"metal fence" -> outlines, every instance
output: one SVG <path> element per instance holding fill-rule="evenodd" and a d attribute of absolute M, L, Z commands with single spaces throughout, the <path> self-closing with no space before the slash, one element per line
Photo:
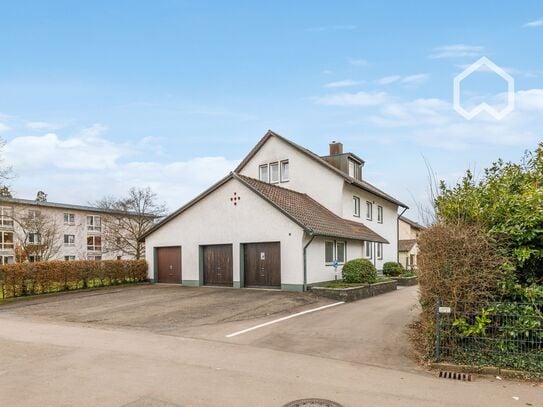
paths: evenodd
<path fill-rule="evenodd" d="M 500 302 L 481 304 L 461 304 L 451 307 L 440 303 L 436 304 L 436 330 L 435 357 L 437 361 L 446 361 L 480 367 L 489 366 L 521 370 L 543 375 L 543 303 L 530 303 Z"/>

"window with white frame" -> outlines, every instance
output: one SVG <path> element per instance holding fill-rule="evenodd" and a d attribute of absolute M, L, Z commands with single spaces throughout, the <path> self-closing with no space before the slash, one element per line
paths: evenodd
<path fill-rule="evenodd" d="M 13 249 L 14 247 L 13 232 L 12 232 L 2 231 L 4 232 L 0 232 L 1 241 L 0 242 L 0 248 L 4 250 Z"/>
<path fill-rule="evenodd" d="M 367 201 L 366 204 L 366 219 L 368 220 L 372 220 L 373 218 L 373 203 L 369 201 Z"/>
<path fill-rule="evenodd" d="M 383 243 L 377 243 L 376 246 L 376 253 L 377 259 L 382 260 L 383 258 Z"/>
<path fill-rule="evenodd" d="M 65 234 L 64 237 L 64 246 L 72 247 L 75 246 L 75 235 L 69 234 Z"/>
<path fill-rule="evenodd" d="M 346 255 L 346 242 L 342 241 L 336 241 L 336 259 L 339 264 L 341 264 L 345 263 Z"/>
<path fill-rule="evenodd" d="M 37 255 L 29 255 L 28 258 L 29 262 L 37 262 L 41 261 L 41 256 Z"/>
<path fill-rule="evenodd" d="M 75 214 L 73 213 L 64 213 L 64 224 L 69 225 L 74 225 L 75 223 Z"/>
<path fill-rule="evenodd" d="M 101 236 L 93 235 L 87 237 L 87 250 L 90 251 L 101 251 L 102 249 Z"/>
<path fill-rule="evenodd" d="M 284 160 L 280 162 L 281 166 L 281 169 L 280 167 L 281 172 L 280 179 L 281 177 L 281 182 L 285 182 L 289 181 L 289 160 Z"/>
<path fill-rule="evenodd" d="M 100 255 L 91 255 L 86 257 L 88 258 L 86 259 L 96 261 L 100 261 L 102 260 L 102 256 Z"/>
<path fill-rule="evenodd" d="M 358 217 L 360 217 L 360 198 L 356 196 L 353 196 L 353 216 Z"/>
<path fill-rule="evenodd" d="M 259 166 L 259 180 L 263 182 L 269 182 L 269 173 L 268 164 L 264 164 Z"/>
<path fill-rule="evenodd" d="M 66 255 L 68 256 L 64 256 L 64 260 L 67 261 L 75 261 L 75 256 L 73 255 Z"/>
<path fill-rule="evenodd" d="M 383 208 L 382 206 L 378 206 L 377 209 L 377 219 L 378 223 L 383 223 Z"/>
<path fill-rule="evenodd" d="M 270 178 L 270 183 L 275 183 L 279 182 L 279 163 L 275 162 L 277 163 L 273 163 L 269 164 Z"/>
<path fill-rule="evenodd" d="M 0 264 L 13 264 L 14 262 L 14 256 L 0 256 Z"/>
<path fill-rule="evenodd" d="M 87 230 L 90 231 L 101 231 L 101 218 L 100 216 L 92 215 L 88 215 L 87 218 Z"/>
<path fill-rule="evenodd" d="M 372 259 L 373 255 L 372 251 L 373 245 L 373 243 L 369 241 L 365 241 L 364 243 L 365 249 L 365 257 L 369 259 Z"/>
<path fill-rule="evenodd" d="M 331 264 L 333 263 L 335 258 L 334 247 L 334 241 L 325 241 L 325 263 L 327 264 Z"/>
<path fill-rule="evenodd" d="M 39 217 L 40 213 L 40 211 L 36 210 L 28 210 L 28 215 L 29 219 L 37 219 Z"/>
<path fill-rule="evenodd" d="M 28 235 L 28 239 L 27 239 L 29 244 L 41 244 L 42 241 L 40 233 L 29 233 Z"/>
<path fill-rule="evenodd" d="M 4 206 L 0 206 L 0 226 L 5 227 L 13 227 L 13 208 L 11 207 Z"/>

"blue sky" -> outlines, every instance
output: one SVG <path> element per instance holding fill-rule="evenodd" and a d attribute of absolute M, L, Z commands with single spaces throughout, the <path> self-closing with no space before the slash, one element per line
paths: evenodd
<path fill-rule="evenodd" d="M 269 128 L 323 155 L 330 140 L 337 140 L 366 160 L 365 178 L 414 207 L 416 202 L 426 202 L 427 178 L 424 156 L 440 178 L 454 182 L 466 168 L 482 169 L 497 157 L 517 160 L 526 149 L 533 149 L 541 138 L 543 119 L 543 5 L 538 0 L 513 3 L 477 2 L 391 1 L 359 2 L 211 2 L 207 1 L 105 2 L 19 2 L 1 2 L 0 25 L 0 135 L 6 142 L 3 159 L 15 168 L 11 186 L 19 197 L 34 197 L 38 188 L 47 191 L 50 200 L 86 203 L 107 194 L 121 194 L 131 186 L 151 186 L 172 210 L 229 172 Z M 499 122 L 485 114 L 468 122 L 452 109 L 452 78 L 484 55 L 515 77 L 517 107 L 514 112 Z M 507 87 L 490 72 L 480 72 L 466 81 L 465 98 L 476 102 L 487 96 L 497 103 Z"/>

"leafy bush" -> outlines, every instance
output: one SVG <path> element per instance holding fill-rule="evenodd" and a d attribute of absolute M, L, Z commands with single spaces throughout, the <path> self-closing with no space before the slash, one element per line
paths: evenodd
<path fill-rule="evenodd" d="M 377 281 L 377 272 L 375 267 L 369 260 L 365 259 L 354 259 L 345 263 L 342 270 L 343 281 L 346 283 L 367 283 L 371 284 Z"/>
<path fill-rule="evenodd" d="M 394 262 L 385 262 L 383 266 L 383 274 L 385 275 L 394 277 L 399 276 L 405 273 L 405 269 L 404 268 L 400 263 Z"/>
<path fill-rule="evenodd" d="M 0 286 L 2 298 L 41 294 L 69 290 L 139 282 L 147 280 L 147 264 L 145 260 L 121 260 L 85 261 L 55 261 L 8 264 L 0 266 Z"/>

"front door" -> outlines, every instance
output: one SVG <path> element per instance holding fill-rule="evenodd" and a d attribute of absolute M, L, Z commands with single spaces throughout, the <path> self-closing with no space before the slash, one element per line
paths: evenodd
<path fill-rule="evenodd" d="M 157 249 L 157 268 L 158 274 L 157 279 L 159 283 L 164 283 L 181 284 L 182 279 L 181 260 L 181 247 L 162 247 Z"/>
<path fill-rule="evenodd" d="M 250 243 L 245 245 L 244 250 L 244 263 L 245 287 L 264 287 L 277 288 L 281 286 L 281 272 L 280 243 L 277 242 L 267 243 Z"/>

